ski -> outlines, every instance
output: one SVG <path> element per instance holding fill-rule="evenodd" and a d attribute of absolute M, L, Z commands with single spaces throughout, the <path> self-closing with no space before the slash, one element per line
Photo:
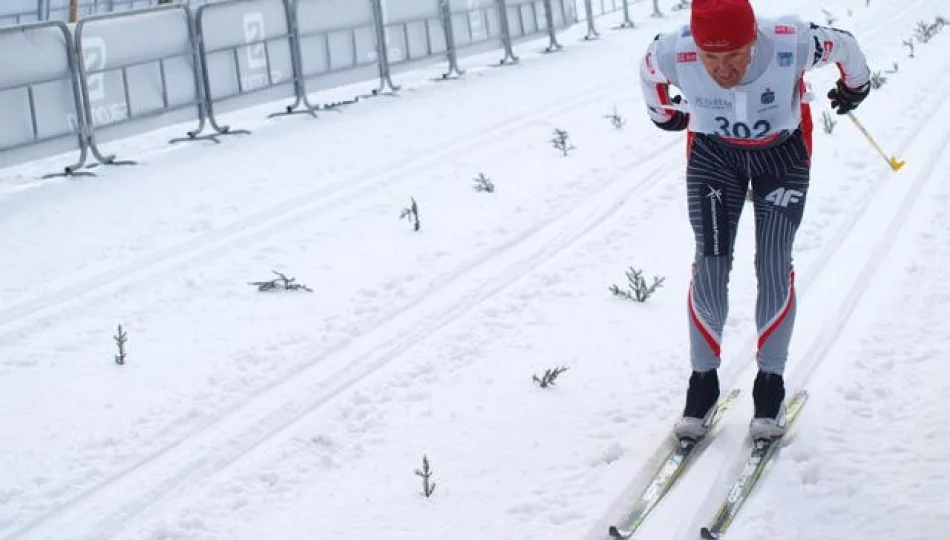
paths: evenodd
<path fill-rule="evenodd" d="M 680 440 L 667 456 L 652 478 L 646 488 L 635 501 L 632 507 L 626 512 L 626 516 L 621 524 L 610 526 L 608 530 L 609 536 L 616 539 L 627 539 L 631 537 L 650 512 L 669 491 L 679 477 L 699 451 L 700 443 L 709 436 L 712 431 L 739 394 L 740 389 L 735 389 L 717 401 L 715 412 L 711 417 L 707 435 L 696 440 L 686 439 Z"/>
<path fill-rule="evenodd" d="M 700 532 L 701 538 L 705 540 L 716 540 L 721 539 L 744 503 L 747 499 L 781 444 L 782 436 L 774 439 L 755 441 L 750 455 L 709 527 L 703 527 Z M 807 399 L 807 392 L 800 389 L 789 401 L 786 406 L 786 430 L 789 429 L 803 407 Z"/>

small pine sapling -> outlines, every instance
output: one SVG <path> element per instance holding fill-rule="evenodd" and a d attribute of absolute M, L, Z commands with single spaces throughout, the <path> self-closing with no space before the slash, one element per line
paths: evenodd
<path fill-rule="evenodd" d="M 912 37 L 911 39 L 905 40 L 901 43 L 905 46 L 909 48 L 909 52 L 908 54 L 909 58 L 914 58 L 914 43 Z"/>
<path fill-rule="evenodd" d="M 892 68 L 890 69 L 885 69 L 885 73 L 890 74 L 895 74 L 898 72 L 899 66 L 898 62 L 893 62 Z"/>
<path fill-rule="evenodd" d="M 671 7 L 671 11 L 680 11 L 689 9 L 691 4 L 689 0 L 680 0 L 679 2 Z"/>
<path fill-rule="evenodd" d="M 929 24 L 928 30 L 929 38 L 932 40 L 941 29 L 941 25 L 939 23 L 935 22 L 930 25 Z"/>
<path fill-rule="evenodd" d="M 317 110 L 342 112 L 341 109 L 344 106 L 351 105 L 360 102 L 360 97 L 358 96 L 352 99 L 346 99 L 339 101 L 328 102 L 317 107 Z"/>
<path fill-rule="evenodd" d="M 475 191 L 482 192 L 493 193 L 495 190 L 495 186 L 491 180 L 482 173 L 478 173 L 480 175 L 472 180 L 476 183 L 473 188 Z"/>
<path fill-rule="evenodd" d="M 947 19 L 940 16 L 936 16 L 934 21 L 929 27 L 930 38 L 933 38 L 936 34 L 940 32 L 947 23 Z"/>
<path fill-rule="evenodd" d="M 832 133 L 837 123 L 837 122 L 827 111 L 823 111 L 822 115 L 823 125 L 825 133 L 830 134 Z"/>
<path fill-rule="evenodd" d="M 125 345 L 127 341 L 127 333 L 123 329 L 122 325 L 120 323 L 117 328 L 117 334 L 114 338 L 118 349 L 118 356 L 117 354 L 114 359 L 117 365 L 124 365 L 126 362 L 126 356 Z"/>
<path fill-rule="evenodd" d="M 616 285 L 611 285 L 609 290 L 616 296 L 641 303 L 645 302 L 665 281 L 665 277 L 654 277 L 653 283 L 648 286 L 645 279 L 643 278 L 642 271 L 631 267 L 626 273 L 628 280 L 628 285 L 626 290 L 621 289 Z"/>
<path fill-rule="evenodd" d="M 620 129 L 626 124 L 626 120 L 617 113 L 616 107 L 615 106 L 613 114 L 609 115 L 605 115 L 604 118 L 609 119 L 611 123 L 615 128 Z"/>
<path fill-rule="evenodd" d="M 407 219 L 412 224 L 414 231 L 419 231 L 421 227 L 418 211 L 418 206 L 415 200 L 411 197 L 409 206 L 403 209 L 400 215 L 400 219 Z"/>
<path fill-rule="evenodd" d="M 576 148 L 569 142 L 569 135 L 567 131 L 559 129 L 555 129 L 553 139 L 552 137 L 551 142 L 554 147 L 562 152 L 563 156 L 567 156 L 569 151 Z"/>
<path fill-rule="evenodd" d="M 429 498 L 434 492 L 437 484 L 431 481 L 432 473 L 429 462 L 426 455 L 424 455 L 422 461 L 422 468 L 414 470 L 416 475 L 422 478 L 423 489 L 423 493 L 426 498 Z"/>
<path fill-rule="evenodd" d="M 923 21 L 919 21 L 915 30 L 915 35 L 919 42 L 924 43 L 928 43 L 939 30 L 939 23 L 929 24 Z"/>
<path fill-rule="evenodd" d="M 882 87 L 887 81 L 887 77 L 883 75 L 880 71 L 876 71 L 872 73 L 870 80 L 870 84 L 872 89 L 876 90 Z"/>
<path fill-rule="evenodd" d="M 837 19 L 836 18 L 832 13 L 825 9 L 820 10 L 823 12 L 826 18 L 827 27 L 828 26 L 832 26 Z"/>
<path fill-rule="evenodd" d="M 543 375 L 540 377 L 536 374 L 532 376 L 533 381 L 542 388 L 547 388 L 555 385 L 556 380 L 560 374 L 566 372 L 569 368 L 565 366 L 561 366 L 551 369 L 546 369 Z"/>
<path fill-rule="evenodd" d="M 249 282 L 250 285 L 257 286 L 259 291 L 264 292 L 268 292 L 282 290 L 301 290 L 307 292 L 314 292 L 304 284 L 296 283 L 296 278 L 288 277 L 283 273 L 273 270 L 271 272 L 279 277 L 269 281 Z"/>

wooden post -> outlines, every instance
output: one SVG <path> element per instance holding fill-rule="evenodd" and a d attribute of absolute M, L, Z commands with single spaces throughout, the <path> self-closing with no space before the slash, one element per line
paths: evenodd
<path fill-rule="evenodd" d="M 78 13 L 78 0 L 70 0 L 69 15 L 69 22 L 73 23 L 76 22 Z"/>

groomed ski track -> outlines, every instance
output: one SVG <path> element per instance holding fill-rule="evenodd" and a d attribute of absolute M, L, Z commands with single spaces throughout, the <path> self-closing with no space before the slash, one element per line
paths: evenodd
<path fill-rule="evenodd" d="M 19 345 L 55 327 L 88 323 L 91 312 L 119 313 L 135 303 L 136 290 L 161 289 L 250 260 L 245 253 L 261 254 L 276 236 L 295 246 L 322 239 L 343 244 L 360 240 L 344 232 L 301 233 L 331 230 L 373 212 L 391 214 L 392 204 L 418 192 L 445 197 L 446 177 L 469 190 L 466 179 L 486 164 L 516 162 L 527 141 L 538 141 L 522 166 L 492 172 L 504 194 L 504 179 L 531 174 L 531 159 L 548 151 L 544 140 L 554 127 L 584 126 L 572 131 L 586 160 L 565 161 L 563 176 L 533 183 L 523 202 L 542 197 L 548 205 L 520 229 L 485 227 L 466 239 L 474 248 L 446 264 L 434 253 L 432 271 L 417 273 L 408 262 L 362 288 L 384 296 L 398 277 L 409 275 L 424 282 L 392 302 L 391 309 L 354 318 L 348 338 L 282 368 L 274 376 L 194 417 L 184 413 L 173 425 L 150 426 L 156 441 L 146 454 L 100 465 L 102 476 L 81 482 L 67 477 L 60 498 L 36 504 L 0 535 L 4 539 L 54 538 L 134 538 L 156 518 L 227 475 L 293 452 L 298 431 L 383 374 L 399 368 L 399 360 L 484 310 L 492 310 L 551 278 L 554 267 L 575 267 L 578 253 L 607 251 L 615 239 L 644 247 L 659 223 L 675 225 L 683 216 L 680 189 L 683 164 L 682 139 L 659 134 L 646 141 L 631 141 L 618 131 L 615 147 L 583 148 L 583 133 L 616 102 L 624 103 L 630 123 L 643 121 L 635 69 L 618 65 L 613 72 L 585 83 L 554 86 L 554 91 L 485 122 L 442 134 L 405 155 L 366 159 L 354 170 L 340 170 L 337 180 L 315 187 L 300 181 L 284 196 L 236 216 L 210 232 L 174 240 L 114 266 L 89 265 L 70 275 L 51 275 L 43 292 L 18 296 L 8 289 L 0 313 L 0 340 Z M 842 212 L 802 231 L 808 250 L 796 261 L 800 310 L 796 343 L 788 376 L 790 388 L 808 387 L 882 266 L 928 183 L 933 164 L 947 152 L 943 126 L 920 113 L 901 128 L 884 131 L 889 147 L 909 164 L 896 176 L 875 160 L 859 134 L 842 121 L 834 141 L 817 139 L 817 171 L 829 145 L 841 145 L 860 156 L 854 178 L 814 178 L 809 205 L 839 204 Z M 647 522 L 638 537 L 670 538 L 673 524 L 682 538 L 695 538 L 732 476 L 727 464 L 738 463 L 749 405 L 738 403 L 724 421 L 727 427 Z M 740 290 L 749 280 L 734 280 L 735 329 L 728 337 L 737 353 L 724 364 L 724 389 L 751 380 L 751 295 Z M 949 76 L 942 74 L 912 100 L 920 109 L 948 108 Z M 189 163 L 212 151 L 206 147 L 156 155 L 142 167 L 167 170 L 171 178 L 182 173 L 171 157 L 186 156 Z M 922 6 L 937 6 L 937 0 L 907 2 L 887 23 L 911 29 Z M 649 261 L 658 266 L 687 268 L 689 254 L 655 252 Z M 821 270 L 852 267 L 851 286 L 839 291 Z M 864 40 L 890 34 L 889 27 L 855 24 Z M 751 260 L 746 226 L 737 255 L 738 267 Z M 631 436 L 657 442 L 662 434 L 661 422 Z M 221 146 L 242 145 L 250 151 L 265 135 L 228 140 Z M 600 44 L 573 44 L 564 54 L 591 54 Z M 809 312 L 811 298 L 824 298 L 822 306 L 839 305 L 833 312 Z M 189 310 L 187 297 L 176 297 L 174 305 L 139 310 Z M 668 279 L 668 294 L 680 295 L 684 281 L 681 276 Z M 401 104 L 365 104 L 364 117 Z M 111 170 L 102 177 L 132 180 L 137 172 Z M 526 58 L 526 71 L 559 58 Z M 665 398 L 661 411 L 676 410 L 679 395 Z M 649 401 L 640 399 L 629 413 L 649 413 Z M 840 183 L 848 201 L 828 202 Z M 635 59 L 643 40 L 625 38 Z M 685 525 L 682 508 L 696 509 L 694 521 Z M 648 472 L 643 459 L 629 471 Z M 899 52 L 899 40 L 893 39 L 883 45 Z M 800 427 L 816 416 L 806 408 Z M 893 128 L 907 113 L 895 109 Z M 668 361 L 686 362 L 679 349 Z M 503 74 L 503 78 L 530 77 L 531 73 Z M 432 209 L 436 220 L 451 209 Z M 914 88 L 899 78 L 894 88 Z M 823 85 L 816 85 L 817 100 L 823 100 Z M 336 122 L 326 112 L 318 122 Z M 619 274 L 619 267 L 605 270 L 604 275 Z M 605 526 L 589 537 L 603 538 Z M 291 172 L 277 165 L 275 175 Z M 606 289 L 598 283 L 589 294 Z M 280 126 L 260 130 L 280 133 Z"/>
<path fill-rule="evenodd" d="M 651 200 L 660 185 L 675 186 L 682 163 L 682 140 L 660 137 L 644 148 L 618 135 L 616 148 L 592 149 L 604 165 L 590 169 L 569 168 L 570 174 L 548 180 L 573 186 L 572 174 L 585 179 L 583 191 L 552 206 L 529 228 L 493 236 L 489 243 L 409 297 L 400 299 L 399 308 L 383 314 L 339 346 L 292 368 L 225 408 L 174 428 L 152 452 L 90 484 L 70 485 L 60 503 L 40 511 L 4 534 L 7 539 L 55 537 L 109 538 L 191 484 L 207 480 L 266 444 L 278 444 L 292 427 L 441 328 L 452 323 L 563 252 L 617 213 L 632 199 Z M 211 265 L 257 245 L 265 245 L 285 230 L 326 230 L 381 203 L 366 199 L 379 191 L 417 193 L 459 171 L 441 164 L 461 161 L 487 165 L 526 150 L 520 143 L 528 132 L 543 142 L 554 126 L 575 124 L 581 119 L 603 116 L 619 100 L 639 102 L 638 87 L 631 84 L 630 72 L 614 70 L 583 84 L 540 85 L 546 92 L 489 121 L 448 131 L 447 136 L 414 149 L 413 154 L 377 162 L 358 162 L 329 184 L 305 190 L 284 201 L 240 217 L 208 234 L 158 250 L 117 267 L 98 269 L 79 281 L 60 280 L 50 291 L 0 309 L 0 339 L 21 340 L 44 327 L 66 324 L 88 312 L 96 303 L 176 278 L 185 279 L 195 265 Z M 246 144 L 249 150 L 262 139 L 249 137 L 244 141 L 227 140 L 225 144 Z M 495 170 L 495 175 L 530 174 L 530 161 L 522 171 Z M 265 156 L 272 161 L 301 158 L 285 151 L 285 156 Z M 527 64 L 557 61 L 556 57 L 526 59 Z M 465 177 L 455 179 L 466 190 L 471 190 Z M 178 157 L 182 160 L 202 159 L 202 155 Z M 323 113 L 323 123 L 336 113 Z M 146 161 L 143 167 L 162 167 Z M 428 90 L 438 97 L 440 88 Z M 125 171 L 108 171 L 109 177 Z"/>

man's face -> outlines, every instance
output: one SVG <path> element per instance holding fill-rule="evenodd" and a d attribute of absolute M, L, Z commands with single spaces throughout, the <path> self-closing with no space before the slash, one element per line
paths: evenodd
<path fill-rule="evenodd" d="M 749 67 L 754 43 L 751 43 L 738 49 L 724 52 L 711 52 L 699 51 L 699 57 L 711 77 L 722 87 L 728 89 L 737 86 L 742 80 Z"/>

